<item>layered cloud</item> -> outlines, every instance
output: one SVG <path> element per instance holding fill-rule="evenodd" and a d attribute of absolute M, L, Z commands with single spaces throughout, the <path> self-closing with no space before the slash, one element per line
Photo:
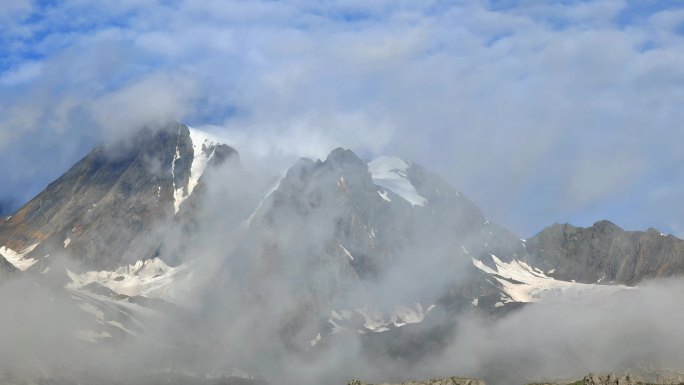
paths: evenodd
<path fill-rule="evenodd" d="M 301 1 L 279 2 L 106 1 L 95 4 L 71 0 L 58 3 L 12 2 L 0 8 L 0 161 L 4 166 L 0 198 L 25 201 L 98 142 L 126 134 L 143 124 L 173 117 L 195 125 L 214 125 L 248 157 L 290 159 L 302 156 L 324 156 L 332 147 L 347 146 L 368 158 L 385 153 L 411 158 L 442 174 L 481 205 L 487 214 L 525 236 L 554 221 L 571 221 L 581 225 L 606 217 L 627 228 L 657 227 L 666 232 L 681 232 L 683 212 L 677 202 L 684 190 L 684 172 L 680 172 L 684 89 L 684 9 L 674 3 L 604 1 L 584 2 L 421 2 Z"/>

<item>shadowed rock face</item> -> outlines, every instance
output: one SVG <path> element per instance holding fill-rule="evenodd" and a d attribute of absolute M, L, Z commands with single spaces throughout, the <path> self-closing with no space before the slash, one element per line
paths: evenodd
<path fill-rule="evenodd" d="M 0 244 L 18 252 L 25 250 L 35 244 L 39 245 L 24 257 L 38 260 L 30 269 L 43 269 L 48 262 L 47 255 L 53 258 L 68 255 L 81 262 L 83 267 L 91 269 L 108 269 L 149 257 L 160 244 L 146 238 L 156 222 L 176 220 L 174 209 L 174 193 L 177 189 L 186 194 L 193 160 L 193 145 L 188 127 L 178 123 L 170 123 L 162 127 L 146 128 L 129 141 L 104 148 L 97 147 L 28 203 L 21 208 L 8 220 L 0 224 Z M 210 162 L 214 164 L 237 154 L 232 148 L 221 144 Z"/>
<path fill-rule="evenodd" d="M 0 256 L 0 279 L 4 277 L 5 277 L 9 276 L 17 271 L 16 267 L 6 260 L 4 257 Z"/>
<path fill-rule="evenodd" d="M 546 271 L 555 269 L 551 276 L 564 280 L 574 280 L 585 283 L 608 283 L 612 282 L 632 285 L 648 278 L 672 276 L 684 273 L 684 241 L 669 235 L 665 236 L 652 228 L 645 232 L 637 231 L 625 231 L 609 221 L 601 221 L 588 228 L 575 227 L 568 224 L 556 224 L 547 228 L 527 241 L 527 249 L 533 263 Z"/>

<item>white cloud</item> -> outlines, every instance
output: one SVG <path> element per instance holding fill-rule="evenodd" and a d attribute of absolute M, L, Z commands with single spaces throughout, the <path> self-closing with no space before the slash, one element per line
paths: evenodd
<path fill-rule="evenodd" d="M 86 2 L 72 1 L 47 12 L 43 25 L 21 27 L 39 30 L 51 26 L 57 31 L 34 46 L 46 54 L 41 71 L 28 71 L 29 62 L 14 65 L 3 74 L 4 84 L 24 85 L 23 95 L 15 86 L 1 91 L 0 144 L 21 141 L 22 134 L 8 130 L 66 130 L 76 134 L 74 111 L 105 127 L 122 127 L 165 116 L 188 119 L 190 123 L 224 125 L 241 143 L 243 155 L 322 156 L 334 146 L 348 146 L 364 154 L 391 153 L 413 158 L 445 175 L 457 188 L 465 190 L 488 214 L 524 233 L 584 212 L 606 200 L 636 197 L 632 189 L 656 167 L 663 167 L 655 158 L 676 158 L 684 132 L 677 129 L 684 119 L 680 103 L 684 98 L 684 38 L 673 30 L 682 19 L 682 9 L 668 9 L 629 25 L 619 25 L 614 21 L 627 4 L 613 1 L 553 5 L 531 2 L 501 10 L 488 3 L 441 4 L 437 2 L 207 2 L 179 1 L 167 6 L 152 2 L 108 2 L 95 10 Z M 548 211 L 543 216 L 520 219 L 518 206 L 529 205 L 530 195 Z M 71 18 L 90 27 L 82 31 L 61 29 Z M 649 223 L 644 215 L 617 213 L 629 221 Z M 656 223 L 671 223 L 665 214 Z"/>
<path fill-rule="evenodd" d="M 134 82 L 94 100 L 89 105 L 93 117 L 100 126 L 107 130 L 110 135 L 118 136 L 123 132 L 127 134 L 143 125 L 159 121 L 165 121 L 179 118 L 193 111 L 194 99 L 198 97 L 196 84 L 192 80 L 180 75 L 158 74 L 152 74 L 142 79 L 138 79 Z"/>
<path fill-rule="evenodd" d="M 22 64 L 22 65 L 5 72 L 0 75 L 0 84 L 7 86 L 14 86 L 28 82 L 40 75 L 42 67 L 42 62 L 29 61 Z"/>

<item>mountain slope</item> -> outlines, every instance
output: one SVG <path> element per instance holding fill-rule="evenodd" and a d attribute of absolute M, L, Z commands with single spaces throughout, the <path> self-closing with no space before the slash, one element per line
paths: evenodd
<path fill-rule="evenodd" d="M 475 205 L 440 178 L 418 165 L 396 158 L 382 157 L 367 163 L 348 150 L 335 149 L 323 160 L 300 159 L 252 214 L 242 242 L 225 262 L 220 282 L 241 282 L 243 286 L 236 290 L 251 294 L 247 302 L 270 314 L 265 319 L 284 319 L 286 340 L 304 350 L 336 334 L 349 332 L 362 334 L 384 332 L 422 322 L 429 317 L 447 317 L 443 313 L 467 311 L 479 306 L 483 311 L 498 310 L 494 305 L 501 300 L 501 289 L 487 281 L 487 275 L 471 263 L 473 259 L 497 253 L 507 260 L 525 257 L 525 248 L 520 239 L 504 229 L 487 221 Z M 234 288 L 224 288 L 216 293 L 235 292 Z"/>
<path fill-rule="evenodd" d="M 41 271 L 47 267 L 49 259 L 67 255 L 79 261 L 85 268 L 110 269 L 152 256 L 160 242 L 149 235 L 156 223 L 174 221 L 174 216 L 184 207 L 183 203 L 200 182 L 202 174 L 207 165 L 215 165 L 237 156 L 237 152 L 228 146 L 212 142 L 206 135 L 176 122 L 161 127 L 144 129 L 130 141 L 103 148 L 97 147 L 58 179 L 48 185 L 46 189 L 21 208 L 7 221 L 0 225 L 0 246 L 6 248 L 0 254 L 5 256 L 23 254 L 16 262 L 35 260 L 34 270 Z M 30 267 L 25 262 L 19 269 L 24 270 Z"/>
<path fill-rule="evenodd" d="M 545 229 L 525 242 L 534 263 L 553 277 L 567 281 L 572 280 L 585 283 L 607 283 L 612 282 L 633 285 L 645 279 L 684 274 L 684 241 L 650 228 L 647 232 L 635 231 L 625 231 L 609 221 L 600 221 L 589 227 L 585 228 L 556 224 Z"/>
<path fill-rule="evenodd" d="M 174 338 L 145 342 L 163 352 L 181 350 L 184 357 L 203 350 L 224 354 L 249 336 L 249 347 L 231 355 L 238 363 L 268 362 L 277 366 L 279 355 L 299 354 L 305 358 L 352 342 L 368 360 L 389 358 L 415 364 L 445 349 L 464 314 L 476 314 L 486 319 L 499 319 L 529 303 L 547 299 L 567 300 L 586 295 L 611 294 L 644 279 L 684 273 L 682 241 L 656 232 L 627 232 L 605 221 L 586 229 L 557 224 L 526 240 L 487 220 L 475 204 L 435 174 L 411 161 L 385 156 L 366 162 L 349 150 L 336 148 L 323 160 L 300 159 L 271 190 L 262 189 L 237 162 L 237 151 L 201 132 L 175 122 L 155 129 L 144 129 L 129 142 L 94 150 L 0 226 L 0 284 L 10 285 L 12 276 L 28 278 L 19 282 L 58 296 L 66 313 L 74 314 L 76 329 L 64 331 L 83 343 L 100 345 L 138 340 L 159 321 Z"/>

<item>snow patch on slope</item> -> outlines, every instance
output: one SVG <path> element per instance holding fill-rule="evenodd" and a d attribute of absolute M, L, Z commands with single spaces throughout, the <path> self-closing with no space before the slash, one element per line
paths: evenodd
<path fill-rule="evenodd" d="M 354 259 L 351 253 L 343 246 L 338 242 L 338 245 L 342 250 L 345 254 L 349 260 L 349 261 L 353 261 Z"/>
<path fill-rule="evenodd" d="M 24 271 L 30 267 L 38 261 L 32 258 L 23 258 L 37 247 L 39 243 L 36 243 L 32 245 L 19 252 L 11 249 L 5 246 L 0 247 L 0 253 L 4 258 L 18 269 Z"/>
<path fill-rule="evenodd" d="M 384 191 L 380 192 L 382 191 L 378 191 L 379 196 L 384 200 L 388 202 L 391 202 L 391 200 L 388 196 L 388 195 L 387 191 L 382 190 Z"/>
<path fill-rule="evenodd" d="M 387 331 L 391 328 L 398 328 L 409 324 L 413 324 L 422 322 L 427 314 L 435 308 L 435 304 L 425 308 L 419 303 L 415 303 L 411 306 L 403 305 L 397 305 L 388 313 L 384 313 L 375 306 L 368 304 L 352 311 L 347 310 L 337 311 L 332 311 L 331 317 L 328 321 L 333 327 L 332 334 L 336 334 L 346 330 L 352 330 L 356 327 L 361 327 L 355 331 L 363 335 L 370 332 L 379 333 Z M 362 318 L 362 324 L 358 325 L 353 322 L 355 314 Z"/>
<path fill-rule="evenodd" d="M 99 340 L 106 338 L 112 338 L 111 334 L 105 331 L 98 333 L 92 330 L 87 329 L 85 330 L 78 330 L 74 332 L 74 336 L 78 339 L 86 342 L 95 343 L 99 343 Z"/>
<path fill-rule="evenodd" d="M 522 261 L 514 260 L 510 262 L 503 262 L 494 255 L 490 253 L 496 268 L 491 268 L 475 258 L 472 259 L 474 266 L 492 277 L 500 284 L 505 295 L 504 303 L 513 302 L 535 302 L 552 295 L 562 295 L 565 299 L 578 297 L 585 293 L 608 292 L 614 292 L 621 289 L 626 289 L 626 286 L 612 286 L 580 283 L 557 280 L 544 274 L 544 272 Z"/>
<path fill-rule="evenodd" d="M 418 193 L 413 185 L 408 178 L 406 170 L 411 166 L 400 158 L 382 156 L 368 163 L 369 170 L 371 174 L 374 183 L 383 188 L 392 191 L 399 196 L 415 206 L 422 206 L 426 205 L 428 201 Z M 389 200 L 387 197 L 380 194 L 385 200 Z"/>
<path fill-rule="evenodd" d="M 204 172 L 208 163 L 215 155 L 215 147 L 220 144 L 217 139 L 205 132 L 193 128 L 189 128 L 191 140 L 193 148 L 193 162 L 191 168 L 190 179 L 188 185 L 188 197 L 197 185 L 200 178 Z"/>
<path fill-rule="evenodd" d="M 72 272 L 67 269 L 67 273 L 72 282 L 67 284 L 66 288 L 72 290 L 78 290 L 91 283 L 97 283 L 108 288 L 116 293 L 128 296 L 141 296 L 166 299 L 171 302 L 177 302 L 183 292 L 184 281 L 192 277 L 192 270 L 188 264 L 182 264 L 176 267 L 169 267 L 159 257 L 118 268 L 114 271 L 94 271 L 77 274 Z"/>
<path fill-rule="evenodd" d="M 175 165 L 177 160 L 181 157 L 179 149 L 180 136 L 182 127 L 180 123 L 178 129 L 176 149 L 171 165 L 172 180 L 174 196 L 174 212 L 178 213 L 180 206 L 182 202 L 183 189 L 176 188 L 175 179 Z"/>
<path fill-rule="evenodd" d="M 172 175 L 174 178 L 174 207 L 175 213 L 178 213 L 181 205 L 192 193 L 198 183 L 200 178 L 203 174 L 209 161 L 215 156 L 215 147 L 221 143 L 208 133 L 194 128 L 189 128 L 191 142 L 193 149 L 193 158 L 190 169 L 190 176 L 188 182 L 187 188 L 182 187 L 178 188 L 175 184 L 175 161 L 181 157 L 178 144 L 176 147 L 176 152 L 173 159 L 172 168 Z M 179 128 L 179 139 L 180 141 L 180 126 Z"/>
<path fill-rule="evenodd" d="M 284 178 L 279 178 L 277 182 L 271 186 L 267 192 L 247 219 L 241 223 L 240 227 L 244 229 L 249 227 L 254 218 L 259 211 L 267 200 L 279 187 L 283 179 Z"/>

